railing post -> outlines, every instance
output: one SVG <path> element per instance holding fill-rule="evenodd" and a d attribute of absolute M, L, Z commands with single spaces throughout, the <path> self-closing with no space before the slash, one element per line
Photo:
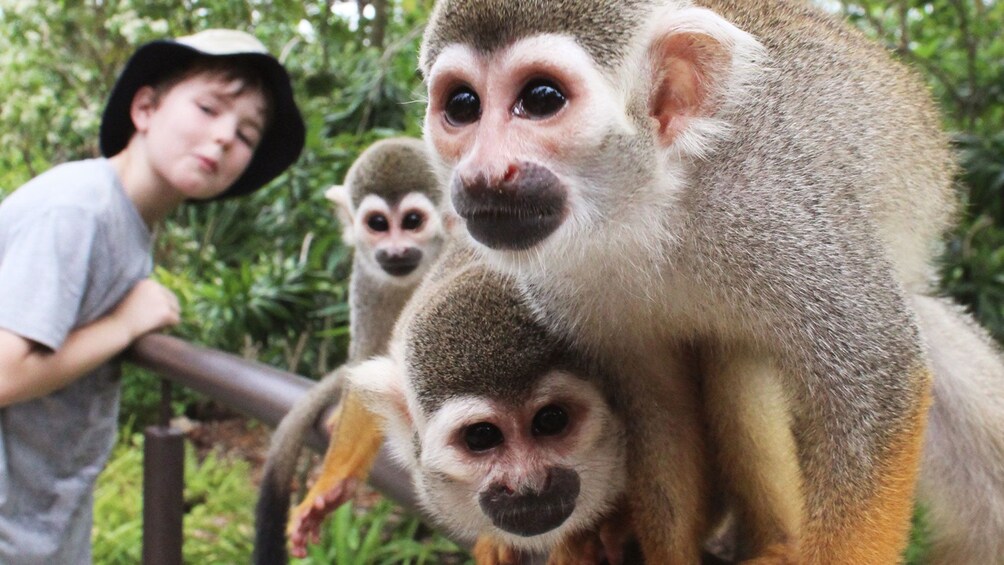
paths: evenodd
<path fill-rule="evenodd" d="M 182 565 L 182 529 L 184 509 L 184 445 L 182 431 L 170 427 L 171 409 L 171 382 L 162 380 L 162 389 L 160 425 L 146 427 L 144 435 L 143 522 L 143 565 Z"/>

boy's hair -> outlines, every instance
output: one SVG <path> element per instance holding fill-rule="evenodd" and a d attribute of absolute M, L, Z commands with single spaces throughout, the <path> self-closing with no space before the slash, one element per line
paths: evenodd
<path fill-rule="evenodd" d="M 254 36 L 240 31 L 215 29 L 172 40 L 155 41 L 141 46 L 132 56 L 121 73 L 111 93 L 102 118 L 100 140 L 102 154 L 107 157 L 114 156 L 126 147 L 135 131 L 130 110 L 135 93 L 143 86 L 153 86 L 161 95 L 180 81 L 196 74 L 208 73 L 217 74 L 225 79 L 240 81 L 239 89 L 257 88 L 265 95 L 267 108 L 266 128 L 249 164 L 237 181 L 215 199 L 221 199 L 252 192 L 263 186 L 287 169 L 298 157 L 305 143 L 305 126 L 294 99 L 290 79 L 285 69 Z"/>
<path fill-rule="evenodd" d="M 231 94 L 238 95 L 251 91 L 261 92 L 265 99 L 265 124 L 266 130 L 271 122 L 275 100 L 275 94 L 265 78 L 260 66 L 255 61 L 248 58 L 237 56 L 224 59 L 217 57 L 196 56 L 188 65 L 168 73 L 149 86 L 154 88 L 158 99 L 167 93 L 171 88 L 184 81 L 195 76 L 206 75 L 218 78 L 228 83 L 233 82 L 238 83 L 237 87 Z"/>

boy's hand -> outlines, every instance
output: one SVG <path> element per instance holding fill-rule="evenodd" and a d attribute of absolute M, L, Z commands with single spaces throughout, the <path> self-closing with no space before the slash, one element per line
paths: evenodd
<path fill-rule="evenodd" d="M 151 279 L 144 279 L 136 284 L 116 307 L 110 315 L 115 318 L 127 328 L 131 339 L 135 339 L 149 332 L 178 324 L 180 320 L 180 309 L 177 297 L 165 287 Z"/>

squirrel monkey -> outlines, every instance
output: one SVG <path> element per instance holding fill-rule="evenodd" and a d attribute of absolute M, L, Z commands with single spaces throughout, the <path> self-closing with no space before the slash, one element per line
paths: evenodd
<path fill-rule="evenodd" d="M 681 428 L 700 450 L 705 448 L 699 429 L 674 427 L 673 415 L 656 411 L 676 383 L 698 379 L 709 388 L 706 402 L 714 458 L 728 469 L 722 484 L 742 516 L 739 555 L 816 562 L 893 562 L 904 542 L 927 393 L 927 358 L 913 319 L 926 320 L 912 311 L 902 293 L 925 294 L 931 256 L 953 213 L 952 160 L 923 85 L 878 48 L 813 8 L 790 2 L 557 2 L 441 2 L 427 30 L 422 65 L 431 93 L 426 135 L 441 160 L 440 172 L 481 253 L 498 268 L 513 272 L 549 325 L 621 371 L 611 376 L 628 406 L 629 491 L 635 495 L 641 539 L 651 558 L 693 562 L 694 547 L 708 527 L 706 495 L 686 500 L 687 477 L 701 472 L 701 461 L 682 452 L 682 468 L 658 442 Z M 937 397 L 923 461 L 921 496 L 929 462 L 951 452 L 953 421 L 978 429 L 978 420 L 967 418 L 963 385 L 939 375 L 947 394 Z M 963 459 L 962 465 L 982 466 L 981 492 L 994 492 L 995 461 Z M 974 532 L 1002 523 L 999 496 L 990 496 L 989 520 L 971 525 Z M 939 403 L 945 411 L 947 440 L 931 439 Z M 980 555 L 999 556 L 1000 550 L 984 538 Z M 934 485 L 952 476 L 931 464 Z M 973 444 L 976 457 L 994 450 Z"/>
<path fill-rule="evenodd" d="M 957 208 L 951 184 L 955 165 L 928 91 L 915 75 L 860 33 L 807 3 L 784 0 L 581 0 L 523 1 L 439 0 L 426 28 L 419 60 L 429 91 L 424 132 L 451 203 L 480 258 L 515 278 L 546 325 L 613 371 L 610 382 L 626 416 L 629 507 L 645 557 L 651 563 L 695 563 L 713 521 L 708 468 L 738 519 L 737 559 L 758 563 L 897 563 L 906 542 L 930 396 L 930 364 L 906 294 L 928 292 L 932 260 Z M 701 409 L 688 408 L 685 401 L 695 385 L 701 391 Z"/>
<path fill-rule="evenodd" d="M 422 141 L 408 138 L 395 138 L 378 141 L 366 149 L 351 166 L 343 184 L 328 189 L 325 196 L 334 203 L 343 229 L 343 242 L 354 247 L 350 289 L 350 363 L 385 353 L 394 323 L 416 287 L 441 254 L 448 226 L 437 209 L 441 196 Z M 330 422 L 331 440 L 319 477 L 287 521 L 292 482 L 303 437 L 341 391 L 344 366 L 321 380 L 284 418 L 273 435 L 256 512 L 255 563 L 273 565 L 287 562 L 284 530 L 288 530 L 294 555 L 303 556 L 308 537 L 316 536 L 322 519 L 333 509 L 350 497 L 356 484 L 364 480 L 383 440 L 377 422 L 349 391 Z M 350 433 L 351 441 L 338 439 Z"/>
<path fill-rule="evenodd" d="M 622 545 L 631 528 L 623 498 L 626 479 L 624 427 L 602 388 L 608 380 L 600 376 L 601 369 L 538 324 L 513 282 L 473 261 L 462 250 L 446 259 L 416 293 L 399 320 L 388 353 L 348 369 L 350 387 L 384 422 L 390 452 L 410 470 L 419 501 L 441 525 L 461 540 L 478 540 L 472 553 L 479 565 L 516 564 L 526 554 L 550 554 L 550 564 L 599 563 L 601 558 L 620 564 Z"/>

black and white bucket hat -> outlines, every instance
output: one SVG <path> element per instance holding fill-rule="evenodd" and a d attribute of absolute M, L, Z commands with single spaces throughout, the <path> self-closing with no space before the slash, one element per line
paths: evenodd
<path fill-rule="evenodd" d="M 260 41 L 250 34 L 235 30 L 212 29 L 172 40 L 160 40 L 141 45 L 129 60 L 117 80 L 104 111 L 100 129 L 100 146 L 102 154 L 108 158 L 125 149 L 135 129 L 130 114 L 130 108 L 134 95 L 141 87 L 155 84 L 164 77 L 185 68 L 197 57 L 241 58 L 259 67 L 266 85 L 271 91 L 274 103 L 273 116 L 246 170 L 237 181 L 216 199 L 226 198 L 250 193 L 260 188 L 276 177 L 297 160 L 305 144 L 305 126 L 293 95 L 290 78 L 281 63 L 271 55 Z"/>

